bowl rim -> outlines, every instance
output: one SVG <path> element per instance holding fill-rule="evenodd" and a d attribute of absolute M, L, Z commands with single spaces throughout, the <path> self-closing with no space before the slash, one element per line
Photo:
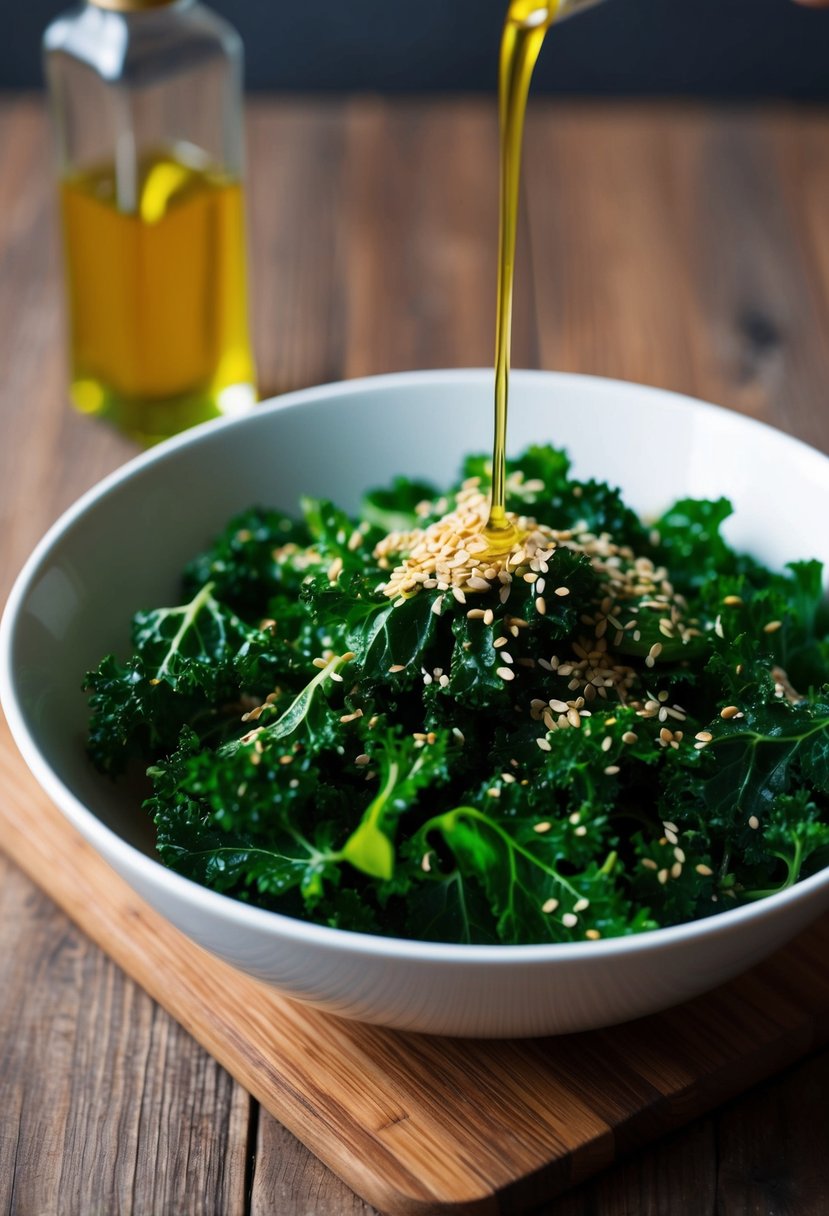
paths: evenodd
<path fill-rule="evenodd" d="M 249 414 L 208 421 L 139 454 L 104 477 L 72 503 L 45 532 L 16 577 L 0 620 L 0 700 L 14 741 L 42 789 L 106 861 L 112 853 L 122 870 L 149 886 L 163 886 L 198 912 L 219 917 L 238 930 L 250 929 L 292 941 L 375 958 L 400 959 L 446 966 L 575 963 L 667 949 L 702 936 L 718 937 L 774 915 L 780 909 L 798 904 L 829 884 L 829 867 L 757 902 L 725 910 L 705 918 L 640 933 L 594 941 L 516 945 L 479 945 L 415 940 L 329 927 L 253 906 L 203 886 L 179 874 L 132 845 L 106 824 L 67 787 L 47 762 L 25 720 L 15 691 L 14 648 L 18 619 L 26 597 L 54 547 L 87 510 L 125 482 L 227 428 L 245 427 L 251 420 L 321 400 L 397 389 L 411 385 L 491 385 L 492 371 L 487 368 L 456 368 L 388 373 L 303 388 L 261 401 Z M 829 457 L 807 443 L 759 420 L 674 391 L 630 381 L 575 373 L 514 369 L 512 382 L 522 384 L 542 381 L 548 385 L 589 387 L 613 397 L 622 392 L 645 396 L 676 413 L 726 417 L 737 426 L 763 433 L 829 472 Z"/>

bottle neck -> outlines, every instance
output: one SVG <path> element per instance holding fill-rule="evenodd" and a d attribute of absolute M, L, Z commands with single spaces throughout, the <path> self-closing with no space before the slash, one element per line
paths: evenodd
<path fill-rule="evenodd" d="M 122 13 L 132 13 L 156 10 L 169 7 L 188 7 L 194 0 L 88 0 L 89 5 L 104 10 Z"/>

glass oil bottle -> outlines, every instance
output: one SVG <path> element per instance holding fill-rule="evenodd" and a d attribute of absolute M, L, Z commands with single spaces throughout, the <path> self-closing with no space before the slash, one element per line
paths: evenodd
<path fill-rule="evenodd" d="M 256 401 L 254 365 L 249 332 L 243 186 L 242 45 L 231 26 L 194 0 L 90 0 L 53 22 L 44 35 L 44 56 L 57 140 L 68 303 L 71 397 L 79 411 L 104 417 L 143 443 L 152 443 L 208 418 L 247 411 Z"/>

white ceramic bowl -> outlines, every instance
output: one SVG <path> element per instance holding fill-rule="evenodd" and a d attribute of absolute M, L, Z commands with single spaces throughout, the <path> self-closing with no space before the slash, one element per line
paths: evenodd
<path fill-rule="evenodd" d="M 17 743 L 37 779 L 74 825 L 148 902 L 204 947 L 283 992 L 341 1015 L 410 1030 L 465 1036 L 526 1036 L 589 1029 L 654 1012 L 722 983 L 782 945 L 829 905 L 829 869 L 768 900 L 699 922 L 624 939 L 527 947 L 472 947 L 402 941 L 327 929 L 246 906 L 173 874 L 154 859 L 148 830 L 127 793 L 95 774 L 84 755 L 85 701 L 78 688 L 83 672 L 109 650 L 126 652 L 129 616 L 138 608 L 176 601 L 178 573 L 235 512 L 257 501 L 293 511 L 301 493 L 330 496 L 347 508 L 355 508 L 364 489 L 400 472 L 442 483 L 456 475 L 463 453 L 489 447 L 492 373 L 463 371 L 404 374 L 339 384 L 287 395 L 241 419 L 205 425 L 140 456 L 83 497 L 47 534 L 19 576 L 2 621 L 0 668 L 3 704 Z M 812 555 L 829 562 L 829 459 L 789 437 L 725 411 L 654 389 L 584 377 L 518 372 L 512 382 L 510 447 L 515 452 L 531 442 L 551 441 L 569 448 L 578 474 L 615 481 L 640 513 L 655 513 L 679 495 L 730 496 L 737 507 L 729 538 L 773 565 Z"/>

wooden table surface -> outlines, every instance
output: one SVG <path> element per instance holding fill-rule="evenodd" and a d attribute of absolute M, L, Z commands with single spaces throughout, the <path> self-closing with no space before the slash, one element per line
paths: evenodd
<path fill-rule="evenodd" d="M 537 104 L 529 120 L 526 192 L 518 271 L 514 363 L 637 380 L 693 394 L 758 417 L 829 452 L 829 113 L 797 109 L 721 109 L 617 104 Z M 0 1210 L 21 1216 L 204 1215 L 372 1216 L 371 1209 L 321 1166 L 64 917 L 43 893 L 0 856 Z M 261 389 L 267 394 L 340 378 L 409 368 L 484 365 L 492 360 L 496 223 L 496 128 L 492 101 L 257 100 L 249 109 L 249 171 L 254 314 Z M 48 133 L 39 100 L 5 97 L 0 112 L 0 600 L 35 540 L 74 497 L 135 452 L 129 441 L 71 412 L 66 403 L 58 248 Z M 829 1050 L 637 1156 L 543 1209 L 552 1216 L 822 1216 L 829 1210 Z"/>

